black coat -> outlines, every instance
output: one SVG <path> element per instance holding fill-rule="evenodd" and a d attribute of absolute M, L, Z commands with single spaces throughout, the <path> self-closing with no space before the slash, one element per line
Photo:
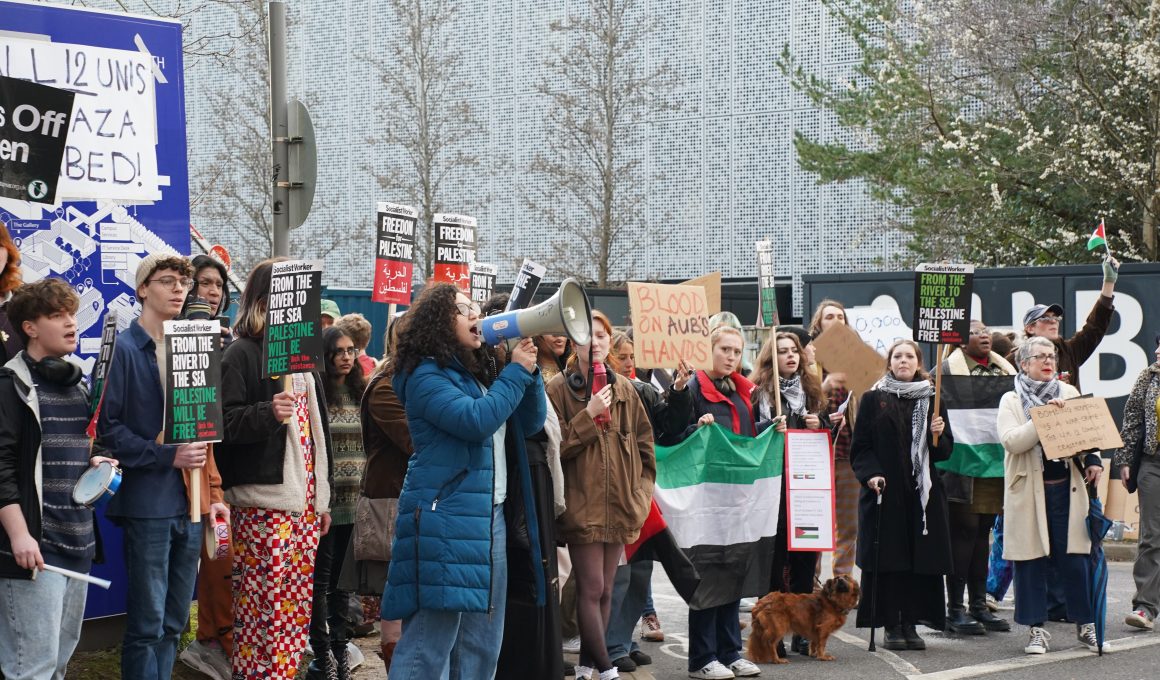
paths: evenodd
<path fill-rule="evenodd" d="M 940 414 L 946 426 L 935 447 L 929 431 L 929 415 L 926 433 L 929 450 L 928 464 L 932 485 L 926 510 L 927 534 L 923 535 L 922 511 L 910 462 L 911 434 L 910 421 L 915 402 L 874 390 L 863 395 L 857 415 L 858 423 L 851 446 L 850 461 L 856 477 L 862 485 L 859 501 L 859 527 L 856 562 L 864 570 L 874 570 L 875 530 L 878 519 L 874 513 L 882 511 L 878 562 L 878 571 L 937 575 L 951 573 L 953 569 L 946 496 L 934 463 L 949 458 L 954 444 L 945 406 L 940 406 Z M 876 493 L 864 485 L 869 479 L 880 475 L 886 479 L 882 506 L 876 505 Z"/>

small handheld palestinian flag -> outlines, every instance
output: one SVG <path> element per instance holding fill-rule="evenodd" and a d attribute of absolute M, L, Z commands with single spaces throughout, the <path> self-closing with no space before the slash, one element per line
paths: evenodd
<path fill-rule="evenodd" d="M 1102 245 L 1106 250 L 1110 257 L 1110 249 L 1107 244 L 1104 220 L 1102 217 L 1100 222 L 1090 237 L 1087 243 L 1087 250 L 1091 252 Z"/>

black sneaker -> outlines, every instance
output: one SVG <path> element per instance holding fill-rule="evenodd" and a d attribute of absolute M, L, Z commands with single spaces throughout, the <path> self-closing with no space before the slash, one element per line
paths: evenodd
<path fill-rule="evenodd" d="M 651 656 L 638 649 L 630 652 L 630 659 L 635 662 L 637 666 L 646 666 L 652 664 Z"/>
<path fill-rule="evenodd" d="M 903 635 L 901 626 L 889 626 L 884 629 L 884 633 L 883 648 L 890 650 L 903 650 L 907 649 L 907 641 Z"/>
<path fill-rule="evenodd" d="M 624 656 L 617 659 L 612 660 L 613 665 L 619 672 L 628 673 L 635 671 L 637 668 L 636 662 L 628 656 Z"/>

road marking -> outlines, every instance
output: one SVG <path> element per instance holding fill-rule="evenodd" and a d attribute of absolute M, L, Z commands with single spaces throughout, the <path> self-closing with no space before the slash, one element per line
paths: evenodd
<path fill-rule="evenodd" d="M 1018 669 L 1094 656 L 1092 652 L 1085 647 L 1076 647 L 1058 652 L 1051 652 L 1041 655 L 1028 655 L 928 673 L 906 674 L 907 680 L 958 680 L 964 678 L 970 678 Z M 1140 636 L 1108 641 L 1114 649 L 1108 654 L 1117 654 L 1132 649 L 1160 645 L 1160 636 Z"/>
<path fill-rule="evenodd" d="M 871 653 L 888 664 L 902 675 L 911 678 L 920 673 L 919 669 L 899 656 L 876 645 L 876 651 Z M 868 645 L 868 640 L 840 630 L 835 632 L 831 635 L 846 643 L 859 647 Z"/>

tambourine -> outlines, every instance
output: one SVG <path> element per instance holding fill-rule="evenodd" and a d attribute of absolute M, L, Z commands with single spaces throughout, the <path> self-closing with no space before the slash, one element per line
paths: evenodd
<path fill-rule="evenodd" d="M 103 504 L 113 497 L 121 484 L 122 476 L 122 471 L 107 461 L 102 461 L 96 467 L 91 467 L 82 474 L 74 487 L 72 497 L 74 502 L 90 507 Z"/>
<path fill-rule="evenodd" d="M 230 544 L 229 523 L 220 517 L 214 516 L 206 523 L 205 532 L 205 543 L 206 553 L 211 560 L 223 559 L 230 554 Z"/>

